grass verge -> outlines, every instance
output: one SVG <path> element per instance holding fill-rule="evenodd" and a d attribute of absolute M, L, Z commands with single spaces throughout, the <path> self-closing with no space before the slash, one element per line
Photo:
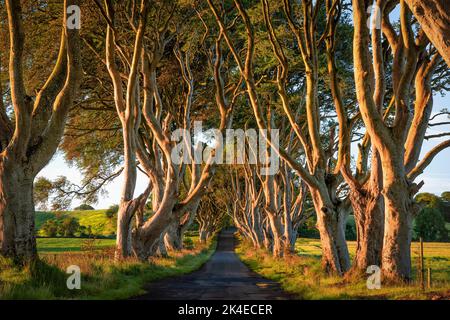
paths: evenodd
<path fill-rule="evenodd" d="M 422 292 L 417 283 L 401 286 L 383 286 L 377 290 L 369 290 L 364 279 L 353 282 L 346 282 L 340 277 L 327 275 L 322 270 L 320 256 L 320 244 L 317 240 L 308 241 L 302 240 L 295 246 L 299 254 L 279 259 L 274 258 L 267 252 L 263 250 L 255 250 L 247 241 L 242 241 L 236 250 L 240 258 L 249 268 L 267 278 L 279 282 L 284 290 L 292 294 L 299 299 L 419 299 L 450 299 L 450 278 L 442 278 L 448 274 L 448 269 L 439 276 L 434 282 L 432 288 Z M 438 267 L 448 267 L 449 260 L 445 257 L 438 258 L 435 251 L 428 259 L 429 263 L 435 262 Z"/>
<path fill-rule="evenodd" d="M 100 299 L 124 299 L 144 293 L 142 288 L 145 283 L 173 276 L 189 273 L 198 269 L 208 260 L 215 250 L 216 244 L 215 240 L 208 244 L 201 244 L 194 239 L 194 247 L 190 249 L 185 249 L 179 252 L 171 252 L 167 258 L 154 258 L 145 264 L 134 259 L 118 262 L 113 261 L 113 249 L 100 249 L 92 248 L 80 252 L 48 253 L 40 253 L 40 261 L 21 268 L 15 267 L 8 259 L 0 258 L 0 299 L 85 299 L 89 300 Z M 69 275 L 64 272 L 71 265 L 80 266 L 81 274 L 81 290 L 68 290 L 66 284 Z"/>

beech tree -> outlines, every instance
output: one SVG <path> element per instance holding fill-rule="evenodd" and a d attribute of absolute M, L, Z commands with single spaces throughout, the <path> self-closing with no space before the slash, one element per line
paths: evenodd
<path fill-rule="evenodd" d="M 438 144 L 419 161 L 423 140 L 432 109 L 432 99 L 431 82 L 433 73 L 440 61 L 440 56 L 428 44 L 428 40 L 423 30 L 413 33 L 411 14 L 404 1 L 400 1 L 400 33 L 396 33 L 389 20 L 389 3 L 385 1 L 377 1 L 382 20 L 382 31 L 392 51 L 393 104 L 396 110 L 391 123 L 385 120 L 380 110 L 383 100 L 386 77 L 381 34 L 381 30 L 372 30 L 371 37 L 367 25 L 367 4 L 363 1 L 353 0 L 353 14 L 355 27 L 353 40 L 356 90 L 361 115 L 372 144 L 379 154 L 382 173 L 382 193 L 384 201 L 385 227 L 382 254 L 382 265 L 383 275 L 386 279 L 399 280 L 408 280 L 411 276 L 411 264 L 410 249 L 412 220 L 418 209 L 413 198 L 424 182 L 415 183 L 414 181 L 430 163 L 439 152 L 450 145 L 450 139 Z M 370 38 L 372 47 L 372 56 L 369 50 Z M 408 111 L 412 109 L 412 117 Z"/>
<path fill-rule="evenodd" d="M 406 0 L 406 2 L 416 18 L 424 32 L 446 62 L 450 68 L 450 44 L 448 39 L 450 39 L 450 17 L 448 13 L 450 4 L 448 0 L 432 0 L 428 1 L 412 0 Z"/>
<path fill-rule="evenodd" d="M 36 244 L 34 232 L 34 216 L 33 183 L 36 176 L 50 160 L 56 151 L 63 133 L 68 112 L 73 104 L 81 79 L 81 65 L 79 31 L 69 19 L 73 9 L 79 4 L 77 0 L 64 0 L 59 56 L 50 75 L 42 87 L 27 91 L 25 87 L 24 68 L 29 63 L 24 61 L 24 49 L 25 41 L 30 41 L 24 31 L 21 1 L 5 0 L 8 21 L 9 37 L 9 75 L 8 80 L 10 91 L 10 106 L 4 104 L 3 93 L 0 102 L 0 137 L 0 253 L 20 261 L 28 260 L 37 258 Z M 12 108 L 12 113 L 6 112 Z"/>

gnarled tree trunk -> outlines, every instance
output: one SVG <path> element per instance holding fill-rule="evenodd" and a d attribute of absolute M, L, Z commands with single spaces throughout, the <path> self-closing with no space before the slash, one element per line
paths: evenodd
<path fill-rule="evenodd" d="M 385 175 L 383 193 L 385 201 L 385 228 L 382 257 L 382 265 L 383 277 L 390 279 L 399 279 L 407 281 L 411 279 L 411 252 L 412 223 L 414 211 L 413 200 L 409 197 L 410 189 L 405 178 L 396 172 L 386 172 Z"/>
<path fill-rule="evenodd" d="M 25 35 L 22 23 L 23 15 L 20 1 L 5 0 L 8 16 L 8 21 L 10 49 L 9 78 L 11 101 L 11 105 L 14 111 L 14 117 L 8 116 L 2 100 L 0 104 L 0 130 L 1 134 L 0 153 L 0 255 L 8 256 L 21 263 L 37 258 L 34 224 L 35 214 L 33 196 L 33 183 L 36 176 L 50 160 L 56 151 L 63 133 L 68 112 L 72 105 L 81 80 L 81 62 L 78 29 L 68 28 L 68 18 L 67 7 L 78 4 L 77 0 L 65 0 L 60 47 L 58 58 L 51 74 L 43 86 L 37 91 L 36 100 L 26 94 L 23 70 L 27 63 L 23 58 Z"/>
<path fill-rule="evenodd" d="M 384 223 L 384 209 L 381 194 L 375 190 L 365 190 L 359 191 L 352 191 L 350 197 L 354 214 L 356 227 L 357 239 L 357 243 L 355 256 L 352 268 L 353 271 L 365 273 L 368 266 L 372 265 L 381 266 L 381 256 L 383 245 Z"/>
<path fill-rule="evenodd" d="M 25 175 L 22 168 L 18 168 L 10 164 L 3 156 L 0 160 L 0 252 L 2 255 L 12 257 L 18 261 L 28 261 L 37 258 L 37 253 L 35 237 L 35 232 L 33 190 L 33 178 L 30 178 Z"/>
<path fill-rule="evenodd" d="M 273 213 L 268 213 L 270 228 L 272 235 L 272 245 L 271 247 L 273 256 L 278 258 L 283 256 L 284 252 L 283 237 L 283 229 L 281 221 L 281 217 L 280 217 Z"/>
<path fill-rule="evenodd" d="M 322 250 L 322 262 L 326 270 L 333 272 L 336 272 L 341 275 L 347 271 L 350 267 L 350 261 L 348 249 L 345 238 L 345 227 L 348 214 L 345 210 L 338 209 L 331 201 L 324 201 L 326 198 L 317 191 L 312 189 L 311 192 L 313 202 L 317 217 L 317 226 L 320 234 Z"/>
<path fill-rule="evenodd" d="M 181 250 L 183 247 L 183 239 L 182 225 L 177 221 L 171 223 L 170 224 L 166 230 L 164 237 L 164 244 L 167 250 L 175 251 L 177 250 Z"/>

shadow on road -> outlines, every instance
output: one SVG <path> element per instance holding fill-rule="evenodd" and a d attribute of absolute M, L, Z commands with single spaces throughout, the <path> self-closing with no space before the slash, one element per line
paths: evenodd
<path fill-rule="evenodd" d="M 234 250 L 237 241 L 234 236 L 234 230 L 228 229 L 223 231 L 219 235 L 217 249 L 211 258 L 201 269 L 190 274 L 162 280 L 151 283 L 145 287 L 146 294 L 133 298 L 140 300 L 285 300 L 290 298 L 288 294 L 284 293 L 279 284 L 270 280 L 264 278 L 253 272 L 240 261 Z"/>

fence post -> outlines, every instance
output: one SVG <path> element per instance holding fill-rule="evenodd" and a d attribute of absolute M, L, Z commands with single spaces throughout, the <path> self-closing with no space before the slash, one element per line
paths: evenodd
<path fill-rule="evenodd" d="M 420 275 L 420 285 L 422 290 L 425 290 L 425 284 L 424 269 L 424 265 L 423 246 L 423 240 L 421 236 L 420 238 L 420 246 L 419 261 L 419 265 L 420 271 L 419 269 Z"/>
<path fill-rule="evenodd" d="M 427 271 L 427 285 L 428 289 L 431 289 L 432 285 L 432 281 L 431 268 L 428 268 Z"/>

